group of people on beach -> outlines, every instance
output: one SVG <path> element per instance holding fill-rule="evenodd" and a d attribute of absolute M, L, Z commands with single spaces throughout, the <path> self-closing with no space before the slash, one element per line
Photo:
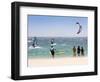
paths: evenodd
<path fill-rule="evenodd" d="M 84 56 L 84 48 L 79 46 L 77 48 L 74 46 L 72 50 L 73 52 L 73 56 Z M 54 45 L 54 39 L 52 39 L 51 42 L 51 46 L 50 51 L 53 58 L 55 57 L 55 52 L 56 48 L 55 50 L 53 43 Z"/>
<path fill-rule="evenodd" d="M 73 50 L 73 56 L 84 56 L 84 48 L 79 46 L 76 48 L 74 45 Z M 53 58 L 55 57 L 55 50 L 56 50 L 53 45 L 52 47 L 51 45 L 50 51 Z"/>
<path fill-rule="evenodd" d="M 73 56 L 84 56 L 84 48 L 79 46 L 76 48 L 74 45 L 73 50 Z"/>

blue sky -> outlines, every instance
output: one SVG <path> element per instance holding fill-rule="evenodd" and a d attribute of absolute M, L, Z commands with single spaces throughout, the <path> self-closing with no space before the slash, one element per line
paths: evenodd
<path fill-rule="evenodd" d="M 47 16 L 43 15 L 45 16 L 41 15 L 28 15 L 28 36 L 31 37 L 29 36 L 34 37 L 34 36 L 41 37 L 87 37 L 87 33 L 88 31 L 87 32 L 88 26 L 88 18 L 86 17 L 82 17 L 66 16 Z M 77 30 L 78 32 L 79 26 L 75 23 L 78 22 L 82 25 L 82 32 L 79 34 L 77 34 Z"/>

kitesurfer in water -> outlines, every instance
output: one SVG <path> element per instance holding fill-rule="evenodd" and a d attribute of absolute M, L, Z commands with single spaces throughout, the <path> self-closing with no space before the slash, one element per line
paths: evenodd
<path fill-rule="evenodd" d="M 37 45 L 37 38 L 35 36 L 33 42 L 32 46 L 35 48 Z"/>

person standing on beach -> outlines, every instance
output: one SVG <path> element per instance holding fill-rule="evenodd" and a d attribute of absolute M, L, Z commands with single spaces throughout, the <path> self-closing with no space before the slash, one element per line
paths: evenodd
<path fill-rule="evenodd" d="M 80 46 L 77 47 L 77 53 L 79 57 L 80 55 Z"/>
<path fill-rule="evenodd" d="M 52 45 L 50 51 L 53 58 L 54 58 L 55 54 L 55 50 L 53 46 Z"/>
<path fill-rule="evenodd" d="M 81 55 L 84 56 L 84 50 L 82 46 L 81 49 Z"/>
<path fill-rule="evenodd" d="M 73 50 L 73 56 L 76 56 L 76 49 L 74 45 Z"/>
<path fill-rule="evenodd" d="M 52 39 L 51 42 L 52 45 L 54 43 L 54 39 Z"/>

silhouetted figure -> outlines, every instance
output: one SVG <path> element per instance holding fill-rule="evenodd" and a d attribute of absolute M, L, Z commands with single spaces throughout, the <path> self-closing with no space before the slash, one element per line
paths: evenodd
<path fill-rule="evenodd" d="M 35 47 L 37 46 L 37 38 L 35 36 L 33 42 L 32 46 Z"/>
<path fill-rule="evenodd" d="M 74 45 L 73 50 L 73 56 L 76 56 L 76 49 Z"/>
<path fill-rule="evenodd" d="M 77 53 L 79 57 L 80 55 L 80 46 L 77 47 Z"/>
<path fill-rule="evenodd" d="M 84 50 L 82 46 L 81 49 L 81 55 L 84 56 Z"/>
<path fill-rule="evenodd" d="M 35 47 L 35 44 L 33 42 L 32 46 Z"/>
<path fill-rule="evenodd" d="M 53 58 L 54 58 L 55 52 L 55 50 L 53 46 L 51 46 L 50 51 Z"/>

